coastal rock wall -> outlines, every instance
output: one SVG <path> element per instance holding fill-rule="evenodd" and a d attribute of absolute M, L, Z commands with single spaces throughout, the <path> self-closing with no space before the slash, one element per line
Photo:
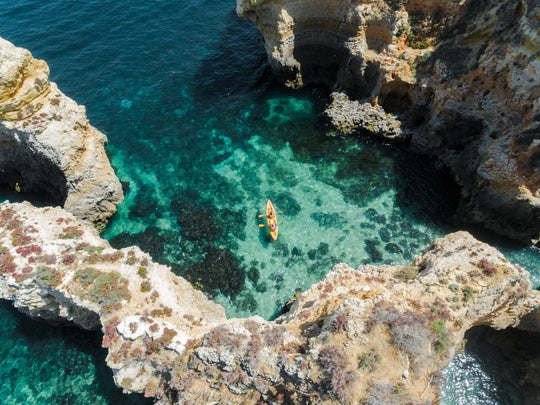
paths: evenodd
<path fill-rule="evenodd" d="M 422 103 L 430 107 L 415 117 L 416 122 L 426 121 L 411 130 L 411 149 L 436 155 L 455 175 L 462 188 L 462 215 L 504 235 L 525 241 L 540 239 L 540 56 L 540 18 L 537 1 L 506 1 L 500 2 L 470 1 L 464 9 L 462 16 L 455 25 L 448 28 L 431 57 L 417 69 L 418 84 L 415 88 L 413 101 L 418 105 Z"/>
<path fill-rule="evenodd" d="M 209 300 L 186 281 L 174 275 L 168 267 L 153 262 L 149 256 L 136 247 L 119 250 L 112 249 L 107 241 L 100 238 L 96 229 L 83 224 L 70 213 L 58 207 L 35 208 L 27 203 L 18 204 L 2 203 L 0 207 L 0 297 L 12 301 L 17 308 L 32 317 L 52 321 L 70 321 L 86 329 L 101 329 L 104 333 L 103 346 L 109 348 L 107 364 L 113 369 L 116 383 L 127 390 L 153 393 L 163 381 L 157 369 L 160 364 L 166 365 L 183 352 L 187 341 L 202 335 L 214 327 L 225 322 L 225 312 L 223 308 Z"/>
<path fill-rule="evenodd" d="M 80 218 L 99 226 L 104 225 L 123 198 L 121 185 L 110 164 L 104 149 L 107 137 L 88 123 L 84 108 L 67 97 L 48 79 L 49 69 L 44 61 L 34 59 L 28 50 L 18 48 L 0 37 L 0 182 L 8 185 L 19 191 L 43 192 L 53 204 L 60 205 Z"/>
<path fill-rule="evenodd" d="M 226 319 L 224 309 L 211 301 L 185 281 L 135 247 L 115 250 L 92 229 L 61 208 L 35 208 L 28 204 L 2 203 L 0 207 L 0 295 L 31 316 L 53 320 L 68 320 L 86 328 L 101 327 L 104 333 L 103 346 L 108 348 L 107 364 L 113 369 L 115 382 L 127 392 L 137 391 L 156 398 L 156 403 L 210 403 L 255 404 L 264 401 L 271 403 L 434 403 L 439 396 L 438 375 L 462 345 L 465 331 L 474 326 L 484 325 L 497 329 L 520 325 L 521 319 L 526 319 L 526 329 L 536 331 L 532 319 L 538 319 L 539 293 L 532 291 L 527 272 L 509 262 L 495 249 L 476 240 L 468 233 L 458 232 L 437 240 L 409 266 L 363 266 L 353 269 L 344 264 L 337 265 L 323 280 L 298 297 L 286 313 L 272 322 L 256 317 L 244 319 Z"/>
<path fill-rule="evenodd" d="M 412 151 L 436 157 L 442 165 L 449 169 L 462 189 L 461 215 L 469 221 L 481 223 L 497 232 L 529 243 L 540 239 L 540 54 L 540 18 L 536 0 L 491 2 L 480 0 L 404 1 L 388 0 L 384 1 L 272 0 L 257 1 L 237 0 L 237 14 L 255 22 L 263 37 L 273 75 L 286 85 L 296 87 L 309 83 L 324 83 L 333 90 L 332 101 L 326 113 L 333 125 L 343 132 L 360 131 L 406 143 Z"/>

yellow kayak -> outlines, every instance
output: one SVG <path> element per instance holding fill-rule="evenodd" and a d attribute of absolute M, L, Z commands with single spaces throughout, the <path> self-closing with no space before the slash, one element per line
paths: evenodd
<path fill-rule="evenodd" d="M 278 227 L 277 216 L 273 203 L 268 199 L 266 203 L 266 216 L 267 224 L 270 236 L 273 240 L 277 240 L 278 236 Z"/>

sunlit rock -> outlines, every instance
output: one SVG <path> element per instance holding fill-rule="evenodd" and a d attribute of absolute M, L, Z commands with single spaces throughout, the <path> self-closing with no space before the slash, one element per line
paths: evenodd
<path fill-rule="evenodd" d="M 188 283 L 135 247 L 115 250 L 92 229 L 61 208 L 35 208 L 28 204 L 2 203 L 0 207 L 0 297 L 11 300 L 15 306 L 32 317 L 54 321 L 70 321 L 84 328 L 101 328 L 104 334 L 102 345 L 108 349 L 107 363 L 113 370 L 115 382 L 127 392 L 141 392 L 156 398 L 157 403 L 233 403 L 254 404 L 260 401 L 291 403 L 400 403 L 407 401 L 426 403 L 438 401 L 440 372 L 462 347 L 465 332 L 474 326 L 485 325 L 495 329 L 519 326 L 523 319 L 524 329 L 536 331 L 540 294 L 532 290 L 527 272 L 511 263 L 495 249 L 478 241 L 466 232 L 458 232 L 436 240 L 409 266 L 362 266 L 356 269 L 340 263 L 321 282 L 314 285 L 293 301 L 288 312 L 271 322 L 255 316 L 245 319 L 226 319 L 224 309 Z"/>
<path fill-rule="evenodd" d="M 123 198 L 122 188 L 109 162 L 104 149 L 107 139 L 105 135 L 90 125 L 86 117 L 85 109 L 66 96 L 48 79 L 49 69 L 45 62 L 33 58 L 29 51 L 19 48 L 0 38 L 0 182 L 8 185 L 20 192 L 40 192 L 48 195 L 48 200 L 67 209 L 79 218 L 90 222 L 99 227 L 105 224 Z"/>

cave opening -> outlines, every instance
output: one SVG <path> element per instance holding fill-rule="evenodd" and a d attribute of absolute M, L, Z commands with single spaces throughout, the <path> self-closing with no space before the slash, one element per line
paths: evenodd
<path fill-rule="evenodd" d="M 0 201 L 8 200 L 12 202 L 17 202 L 28 201 L 36 206 L 63 206 L 67 198 L 68 191 L 67 180 L 62 170 L 45 157 L 37 155 L 23 156 L 19 153 L 6 154 L 4 160 L 0 159 Z M 28 165 L 22 167 L 21 162 L 28 162 Z"/>

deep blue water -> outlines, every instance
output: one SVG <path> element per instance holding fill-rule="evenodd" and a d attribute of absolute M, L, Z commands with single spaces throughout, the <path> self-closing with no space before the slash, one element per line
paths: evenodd
<path fill-rule="evenodd" d="M 262 40 L 253 24 L 236 17 L 234 2 L 182 0 L 176 1 L 4 1 L 0 13 L 0 36 L 31 51 L 35 57 L 47 60 L 52 78 L 64 93 L 86 106 L 90 123 L 108 135 L 112 162 L 126 189 L 126 198 L 103 235 L 116 247 L 137 244 L 211 295 L 226 308 L 230 316 L 260 315 L 271 320 L 297 289 L 305 289 L 322 278 L 338 261 L 354 266 L 364 263 L 407 263 L 433 238 L 461 228 L 454 212 L 457 191 L 448 178 L 437 172 L 426 158 L 406 155 L 395 147 L 366 139 L 346 139 L 330 136 L 318 117 L 325 102 L 324 89 L 287 90 L 271 82 Z M 60 398 L 79 404 L 135 402 L 111 387 L 98 337 L 43 325 L 21 328 L 16 325 L 35 325 L 6 306 L 0 307 L 1 335 L 8 376 L 0 380 L 1 403 L 61 403 Z M 452 362 L 445 404 L 507 404 L 495 381 L 482 371 L 482 365 L 472 356 Z M 532 272 L 535 285 L 540 284 L 540 254 L 504 240 L 493 241 L 509 258 Z M 269 243 L 257 217 L 269 197 L 282 212 L 279 242 Z M 45 340 L 52 349 L 40 355 L 35 354 Z M 18 197 L 4 190 L 0 199 Z"/>

